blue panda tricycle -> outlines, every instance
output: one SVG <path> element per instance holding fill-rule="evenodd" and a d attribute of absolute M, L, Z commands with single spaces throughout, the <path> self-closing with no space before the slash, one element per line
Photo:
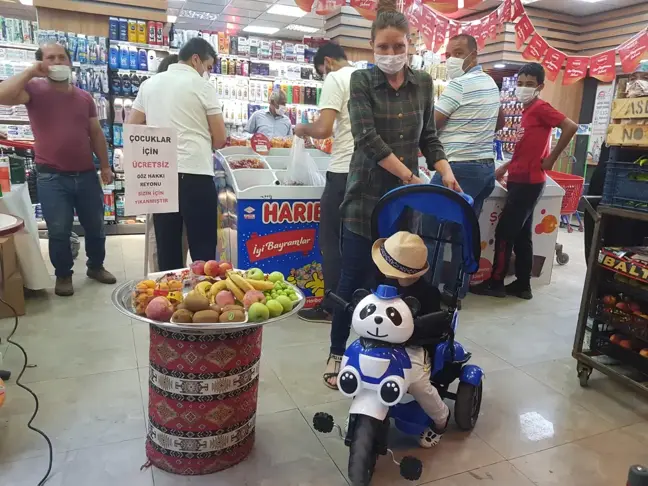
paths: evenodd
<path fill-rule="evenodd" d="M 418 435 L 431 425 L 431 420 L 414 400 L 401 402 L 406 394 L 411 363 L 404 344 L 412 335 L 415 324 L 429 330 L 429 339 L 423 346 L 433 354 L 431 380 L 441 396 L 455 401 L 454 420 L 461 430 L 474 429 L 481 407 L 483 370 L 468 363 L 472 355 L 455 339 L 458 317 L 458 293 L 465 275 L 477 272 L 481 251 L 479 228 L 470 197 L 439 186 L 427 184 L 406 186 L 392 190 L 379 201 L 372 215 L 373 240 L 386 237 L 400 230 L 420 227 L 420 215 L 433 215 L 441 223 L 435 236 L 421 235 L 428 245 L 433 242 L 435 246 L 429 261 L 435 262 L 444 242 L 451 244 L 454 251 L 460 251 L 461 261 L 446 309 L 422 316 L 417 316 L 418 304 L 414 298 L 401 299 L 395 286 L 379 285 L 372 293 L 362 289 L 357 290 L 351 302 L 347 303 L 330 292 L 327 297 L 343 311 L 352 313 L 352 328 L 361 337 L 351 344 L 345 352 L 338 377 L 338 388 L 344 395 L 353 399 L 344 440 L 350 451 L 348 473 L 352 486 L 366 486 L 370 484 L 378 456 L 388 454 L 388 434 L 392 418 L 398 429 L 407 434 Z M 401 476 L 410 480 L 420 479 L 422 463 L 414 457 L 404 457 L 400 463 Z M 313 419 L 315 429 L 326 434 L 335 428 L 333 417 L 324 413 L 316 413 Z M 446 238 L 445 224 L 457 225 L 450 238 Z M 449 390 L 451 383 L 460 380 L 455 394 Z"/>

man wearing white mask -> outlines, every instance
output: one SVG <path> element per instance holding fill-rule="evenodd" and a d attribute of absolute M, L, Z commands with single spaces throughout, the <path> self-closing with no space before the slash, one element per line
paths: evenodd
<path fill-rule="evenodd" d="M 100 162 L 101 178 L 105 184 L 111 184 L 113 177 L 109 162 L 106 141 L 97 116 L 96 106 L 90 94 L 70 84 L 71 72 L 71 60 L 66 48 L 57 44 L 46 44 L 36 51 L 37 62 L 26 70 L 0 83 L 0 105 L 26 105 L 35 140 L 35 159 L 38 175 L 37 185 L 39 198 L 49 234 L 49 252 L 56 276 L 55 293 L 60 296 L 71 296 L 74 292 L 72 277 L 73 260 L 70 239 L 75 211 L 84 230 L 87 261 L 87 276 L 102 283 L 111 284 L 116 282 L 115 277 L 103 267 L 105 256 L 105 243 L 103 194 L 93 159 L 93 152 Z"/>
<path fill-rule="evenodd" d="M 435 121 L 439 138 L 443 145 L 456 178 L 463 191 L 474 199 L 474 211 L 479 216 L 485 199 L 489 196 L 495 186 L 495 169 L 493 149 L 494 132 L 505 123 L 500 107 L 500 96 L 498 87 L 492 78 L 483 71 L 477 60 L 477 43 L 474 37 L 464 34 L 460 34 L 449 39 L 446 51 L 446 63 L 449 82 L 439 99 L 435 104 Z M 441 277 L 442 254 L 436 264 L 435 278 L 438 284 Z M 453 265 L 458 265 L 460 259 L 459 252 L 455 251 L 452 258 Z M 460 298 L 464 297 L 467 291 L 468 279 L 467 277 Z M 440 176 L 436 175 L 431 182 L 441 184 Z M 448 274 L 457 275 L 454 270 Z"/>
<path fill-rule="evenodd" d="M 191 260 L 211 260 L 216 258 L 217 234 L 217 191 L 213 180 L 214 172 L 212 150 L 224 146 L 227 136 L 216 88 L 208 80 L 217 56 L 215 49 L 203 38 L 191 38 L 179 51 L 177 64 L 169 64 L 167 71 L 157 74 L 142 84 L 132 108 L 128 123 L 175 128 L 178 136 L 179 211 L 175 213 L 160 213 L 153 216 L 158 255 L 158 264 L 161 271 L 185 267 L 183 248 L 183 225 L 186 231 Z"/>
<path fill-rule="evenodd" d="M 246 132 L 254 134 L 260 133 L 271 139 L 274 137 L 285 137 L 293 135 L 293 130 L 290 119 L 286 115 L 286 104 L 287 100 L 286 95 L 282 90 L 274 90 L 270 96 L 268 109 L 257 110 L 249 119 L 245 129 Z"/>

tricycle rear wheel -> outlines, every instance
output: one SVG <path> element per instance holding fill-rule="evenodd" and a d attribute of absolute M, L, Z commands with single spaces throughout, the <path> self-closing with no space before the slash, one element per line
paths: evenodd
<path fill-rule="evenodd" d="M 348 471 L 349 477 L 352 486 L 367 486 L 370 484 L 374 471 L 378 455 L 376 449 L 376 445 L 382 422 L 365 415 L 357 415 L 355 421 L 352 440 L 351 439 Z"/>
<path fill-rule="evenodd" d="M 457 391 L 455 405 L 455 421 L 460 429 L 467 431 L 472 430 L 475 426 L 480 412 L 483 390 L 482 381 L 476 386 L 469 383 L 460 383 Z"/>

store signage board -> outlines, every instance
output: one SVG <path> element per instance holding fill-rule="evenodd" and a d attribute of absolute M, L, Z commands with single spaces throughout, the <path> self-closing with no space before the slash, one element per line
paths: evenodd
<path fill-rule="evenodd" d="M 599 83 L 596 89 L 596 93 L 592 118 L 591 131 L 591 135 L 589 140 L 588 151 L 592 153 L 592 158 L 593 162 L 598 163 L 600 155 L 601 149 L 606 140 L 607 132 L 607 128 L 610 121 L 611 106 L 614 94 L 614 83 Z"/>
<path fill-rule="evenodd" d="M 179 211 L 178 192 L 177 134 L 174 128 L 161 128 L 138 125 L 129 125 L 124 125 L 123 163 L 125 180 L 125 214 L 134 215 L 160 213 L 171 213 Z"/>
<path fill-rule="evenodd" d="M 638 98 L 626 98 L 614 100 L 612 108 L 612 119 L 648 118 L 648 97 L 640 97 Z"/>
<path fill-rule="evenodd" d="M 610 145 L 648 147 L 648 125 L 618 124 L 610 124 L 608 129 L 606 142 Z"/>

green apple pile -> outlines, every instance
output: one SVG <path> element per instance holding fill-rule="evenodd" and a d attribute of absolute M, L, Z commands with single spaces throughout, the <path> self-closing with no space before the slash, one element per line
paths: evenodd
<path fill-rule="evenodd" d="M 274 286 L 272 289 L 264 291 L 264 294 L 266 298 L 266 305 L 270 312 L 270 317 L 277 317 L 292 310 L 294 302 L 299 299 L 293 288 L 284 281 L 283 275 L 279 272 L 273 272 L 267 279 L 274 282 Z"/>

